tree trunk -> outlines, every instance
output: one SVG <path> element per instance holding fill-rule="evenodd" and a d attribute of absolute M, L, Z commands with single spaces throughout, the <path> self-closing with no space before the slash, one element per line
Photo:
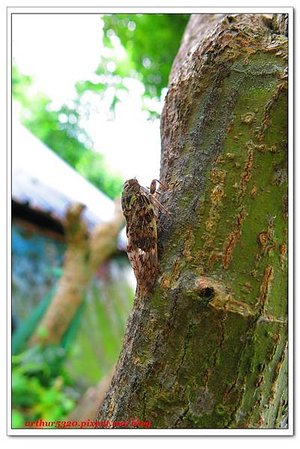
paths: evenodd
<path fill-rule="evenodd" d="M 266 16 L 256 14 L 220 15 L 199 14 L 191 17 L 172 71 L 161 123 L 162 148 L 161 179 L 169 188 L 159 199 L 171 214 L 160 214 L 159 227 L 159 255 L 160 273 L 152 293 L 143 297 L 137 295 L 128 324 L 123 347 L 109 391 L 97 417 L 112 421 L 150 420 L 153 428 L 276 428 L 286 426 L 287 400 L 287 274 L 286 263 L 287 241 L 287 36 L 287 17 L 282 15 Z"/>
<path fill-rule="evenodd" d="M 124 225 L 124 218 L 119 207 L 116 211 L 115 216 L 110 222 L 96 226 L 89 236 L 86 223 L 82 220 L 81 216 L 84 206 L 80 204 L 75 204 L 70 206 L 67 212 L 65 222 L 65 228 L 67 248 L 64 260 L 63 274 L 59 282 L 56 294 L 52 300 L 46 312 L 29 342 L 30 345 L 41 344 L 55 344 L 60 342 L 84 298 L 84 293 L 92 277 L 96 271 L 109 257 L 117 249 L 117 238 L 120 231 Z"/>

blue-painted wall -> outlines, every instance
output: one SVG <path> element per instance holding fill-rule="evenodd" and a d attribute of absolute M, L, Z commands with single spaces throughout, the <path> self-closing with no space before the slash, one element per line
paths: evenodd
<path fill-rule="evenodd" d="M 31 232 L 19 225 L 13 223 L 12 231 L 12 310 L 17 320 L 22 321 L 29 315 L 32 310 L 56 283 L 61 271 L 65 247 L 64 243 L 55 240 L 37 233 Z"/>

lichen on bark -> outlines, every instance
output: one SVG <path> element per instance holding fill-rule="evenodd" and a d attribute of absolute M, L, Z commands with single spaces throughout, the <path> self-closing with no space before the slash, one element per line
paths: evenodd
<path fill-rule="evenodd" d="M 147 297 L 137 298 L 128 324 L 123 347 L 111 386 L 98 415 L 98 419 L 125 420 L 133 417 L 150 420 L 154 428 L 277 428 L 285 424 L 287 404 L 287 274 L 286 259 L 287 237 L 287 54 L 286 18 L 280 15 L 266 16 L 257 14 L 205 15 L 192 16 L 172 71 L 161 122 L 162 147 L 161 166 L 161 179 L 170 189 L 160 195 L 160 200 L 172 214 L 161 214 L 159 224 L 159 253 L 160 273 L 153 291 Z"/>

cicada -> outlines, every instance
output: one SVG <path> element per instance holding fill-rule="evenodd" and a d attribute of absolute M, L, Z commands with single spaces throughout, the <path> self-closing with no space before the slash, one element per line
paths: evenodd
<path fill-rule="evenodd" d="M 158 210 L 167 211 L 155 197 L 156 191 L 156 182 L 161 182 L 157 180 L 152 181 L 149 189 L 140 185 L 136 178 L 127 180 L 124 184 L 122 195 L 122 209 L 126 220 L 127 250 L 128 257 L 137 281 L 137 291 L 143 293 L 148 293 L 152 288 L 155 282 L 158 270 L 157 237 L 157 214 Z"/>

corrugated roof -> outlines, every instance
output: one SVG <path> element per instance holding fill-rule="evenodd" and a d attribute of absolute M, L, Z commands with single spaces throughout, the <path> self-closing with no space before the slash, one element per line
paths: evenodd
<path fill-rule="evenodd" d="M 18 122 L 14 122 L 13 126 L 12 147 L 12 198 L 19 203 L 26 204 L 31 208 L 41 210 L 60 220 L 65 216 L 66 210 L 70 203 L 79 202 L 87 205 L 83 215 L 90 226 L 102 222 L 111 220 L 114 214 L 114 202 L 92 185 Z"/>

